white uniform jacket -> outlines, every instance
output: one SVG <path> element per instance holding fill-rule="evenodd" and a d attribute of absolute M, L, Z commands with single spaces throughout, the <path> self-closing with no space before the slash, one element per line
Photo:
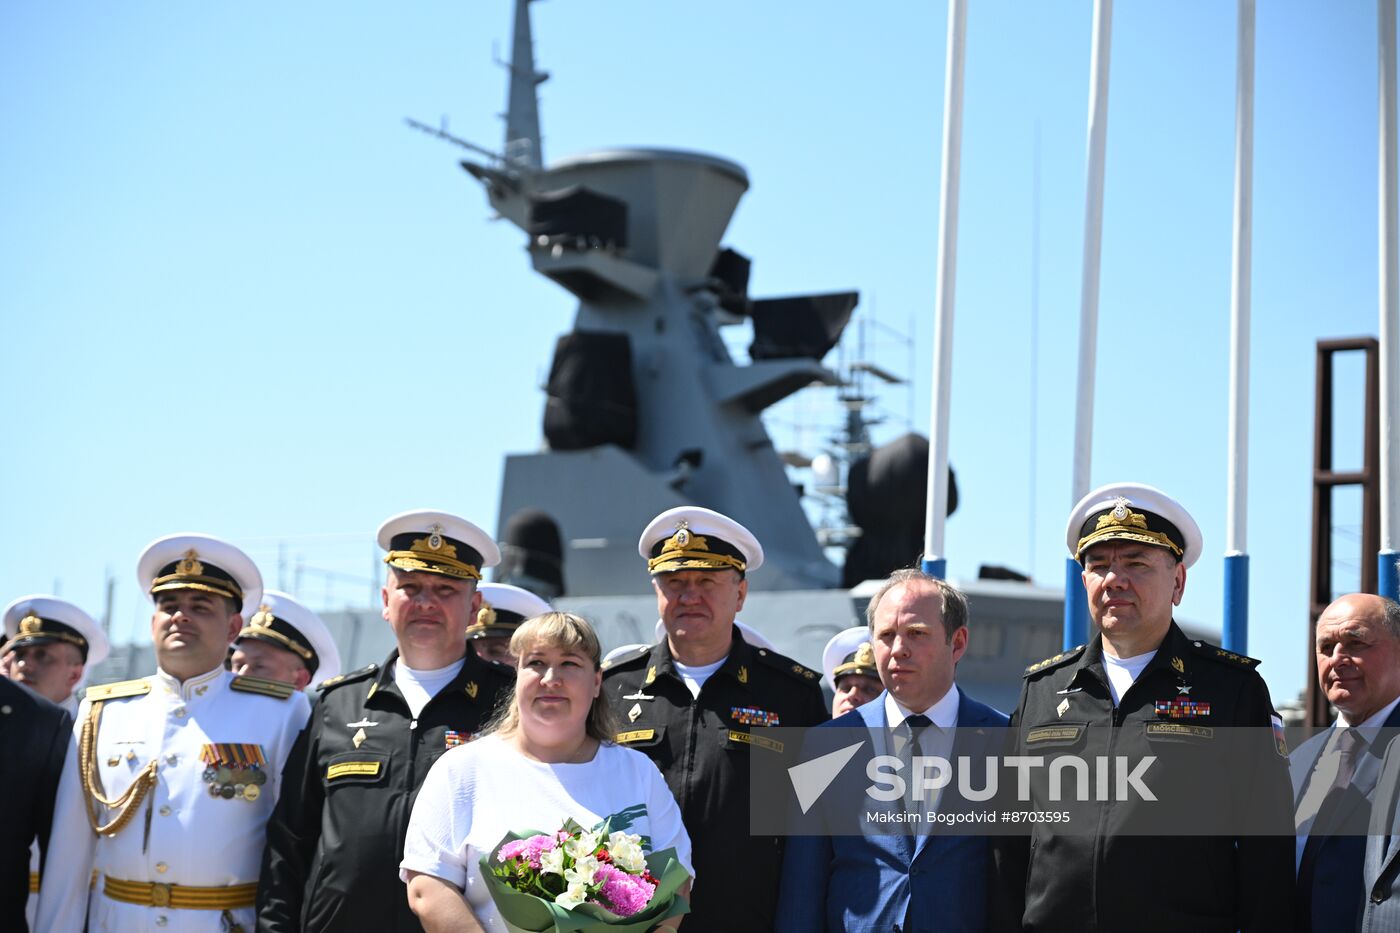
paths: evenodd
<path fill-rule="evenodd" d="M 93 757 L 104 797 L 115 802 L 153 761 L 156 781 L 127 824 L 113 836 L 97 836 L 89 820 L 79 755 L 69 754 L 58 792 L 49 855 L 40 893 L 37 929 L 61 933 L 82 933 L 86 908 L 88 931 L 148 931 L 162 933 L 227 930 L 222 910 L 145 906 L 115 900 L 105 894 L 106 880 L 213 888 L 256 883 L 265 840 L 265 826 L 277 799 L 283 765 L 309 714 L 309 700 L 297 690 L 282 697 L 261 692 L 269 682 L 238 678 L 222 668 L 181 682 L 162 672 L 142 680 L 92 689 L 75 720 L 75 737 L 80 737 L 95 697 L 104 697 Z M 209 759 L 230 751 L 265 760 L 255 791 L 225 792 Z M 234 923 L 251 932 L 255 924 L 252 906 L 227 911 Z M 94 804 L 100 824 L 111 823 L 118 811 Z M 251 768 L 232 766 L 223 778 L 246 778 Z"/>

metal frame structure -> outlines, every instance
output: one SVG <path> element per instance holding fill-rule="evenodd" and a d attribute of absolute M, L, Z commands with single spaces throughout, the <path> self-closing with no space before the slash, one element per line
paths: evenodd
<path fill-rule="evenodd" d="M 1305 712 L 1309 726 L 1324 727 L 1332 721 L 1326 695 L 1318 688 L 1316 658 L 1313 646 L 1317 619 L 1332 600 L 1332 493 L 1338 486 L 1362 486 L 1362 525 L 1360 549 L 1360 589 L 1365 592 L 1376 593 L 1377 575 L 1376 556 L 1380 542 L 1379 343 L 1375 338 L 1367 337 L 1317 341 L 1315 424 L 1313 464 L 1313 510 Z M 1363 452 L 1362 468 L 1358 471 L 1338 472 L 1333 469 L 1333 358 L 1337 353 L 1360 351 L 1365 353 Z"/>

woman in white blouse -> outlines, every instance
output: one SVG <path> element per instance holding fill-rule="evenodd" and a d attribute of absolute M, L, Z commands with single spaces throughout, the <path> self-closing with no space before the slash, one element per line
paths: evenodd
<path fill-rule="evenodd" d="M 610 820 L 610 830 L 640 834 L 648 852 L 674 848 L 683 867 L 693 874 L 690 843 L 676 804 L 659 771 L 645 755 L 612 743 L 617 728 L 601 690 L 600 643 L 591 626 L 579 616 L 552 611 L 524 622 L 511 637 L 511 653 L 518 659 L 515 693 L 476 740 L 446 752 L 433 766 L 420 789 L 409 823 L 400 875 L 406 881 L 409 904 L 427 931 L 507 930 L 482 882 L 478 861 L 510 831 L 555 831 L 569 818 L 590 830 Z M 680 925 L 677 917 L 660 925 L 669 929 Z"/>

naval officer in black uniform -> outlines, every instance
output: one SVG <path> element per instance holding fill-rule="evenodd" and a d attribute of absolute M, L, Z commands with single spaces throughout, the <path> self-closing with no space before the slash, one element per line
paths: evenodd
<path fill-rule="evenodd" d="M 997 879 L 991 906 L 996 931 L 1166 931 L 1275 933 L 1292 929 L 1293 874 L 1290 789 L 1285 751 L 1274 740 L 1275 715 L 1256 661 L 1186 636 L 1172 619 L 1184 591 L 1187 569 L 1201 553 L 1200 529 L 1180 505 L 1158 490 L 1135 483 L 1095 489 L 1074 508 L 1066 532 L 1070 552 L 1082 565 L 1090 615 L 1098 629 L 1089 643 L 1032 665 L 1026 671 L 1019 705 L 1012 719 L 1009 754 L 1040 757 L 1125 758 L 1131 764 L 1156 755 L 1144 781 L 1157 800 L 1080 801 L 1069 792 L 1059 799 L 1048 796 L 1045 767 L 1031 772 L 1030 798 L 1020 808 L 1069 815 L 1069 824 L 1030 823 L 1028 835 L 1001 837 L 995 846 Z"/>
<path fill-rule="evenodd" d="M 482 606 L 476 588 L 482 569 L 499 563 L 499 549 L 488 535 L 470 522 L 443 512 L 415 511 L 395 516 L 382 524 L 377 537 L 390 569 L 383 589 L 384 617 L 394 630 L 397 647 L 385 661 L 322 683 L 320 695 L 285 771 L 283 793 L 269 827 L 257 898 L 259 931 L 419 931 L 422 927 L 409 909 L 405 887 L 397 875 L 413 798 L 431 766 L 447 749 L 471 740 L 513 684 L 513 671 L 478 657 L 468 649 L 466 631 Z"/>
<path fill-rule="evenodd" d="M 683 921 L 687 930 L 771 931 L 782 864 L 781 839 L 750 836 L 749 755 L 766 753 L 750 743 L 752 726 L 813 726 L 828 719 L 817 673 L 767 648 L 756 648 L 743 641 L 733 622 L 747 595 L 746 573 L 762 565 L 762 547 L 746 528 L 724 515 L 702 508 L 686 507 L 665 511 L 651 522 L 639 540 L 639 553 L 647 560 L 666 636 L 657 646 L 637 648 L 604 664 L 604 687 L 625 723 L 617 742 L 646 753 L 660 769 L 679 804 L 694 847 L 695 884 L 690 915 Z"/>
<path fill-rule="evenodd" d="M 0 677 L 0 783 L 6 790 L 6 817 L 0 821 L 0 930 L 27 931 L 26 906 L 30 892 L 30 845 L 37 838 L 46 857 L 55 796 L 72 736 L 72 718 L 66 710 L 16 682 Z"/>

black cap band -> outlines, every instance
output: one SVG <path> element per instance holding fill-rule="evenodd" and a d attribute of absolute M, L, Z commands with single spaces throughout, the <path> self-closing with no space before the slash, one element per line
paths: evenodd
<path fill-rule="evenodd" d="M 247 639 L 255 639 L 269 642 L 294 653 L 304 662 L 309 672 L 314 675 L 319 665 L 319 658 L 311 644 L 299 629 L 285 620 L 271 613 L 267 606 L 262 606 L 251 622 L 240 631 L 235 643 Z"/>
<path fill-rule="evenodd" d="M 466 543 L 434 531 L 402 533 L 392 536 L 385 562 L 399 569 L 411 572 L 431 572 L 462 579 L 480 580 L 483 558 L 480 552 Z"/>
<path fill-rule="evenodd" d="M 189 555 L 170 563 L 161 568 L 152 582 L 149 592 L 153 596 L 161 592 L 183 589 L 192 589 L 224 596 L 233 600 L 241 606 L 243 594 L 240 584 L 227 572 L 217 566 L 200 560 L 196 557 Z"/>
<path fill-rule="evenodd" d="M 28 614 L 21 620 L 17 635 L 3 645 L 5 653 L 28 647 L 57 642 L 72 644 L 79 649 L 83 662 L 86 663 L 89 645 L 87 639 L 73 627 L 59 621 Z"/>

